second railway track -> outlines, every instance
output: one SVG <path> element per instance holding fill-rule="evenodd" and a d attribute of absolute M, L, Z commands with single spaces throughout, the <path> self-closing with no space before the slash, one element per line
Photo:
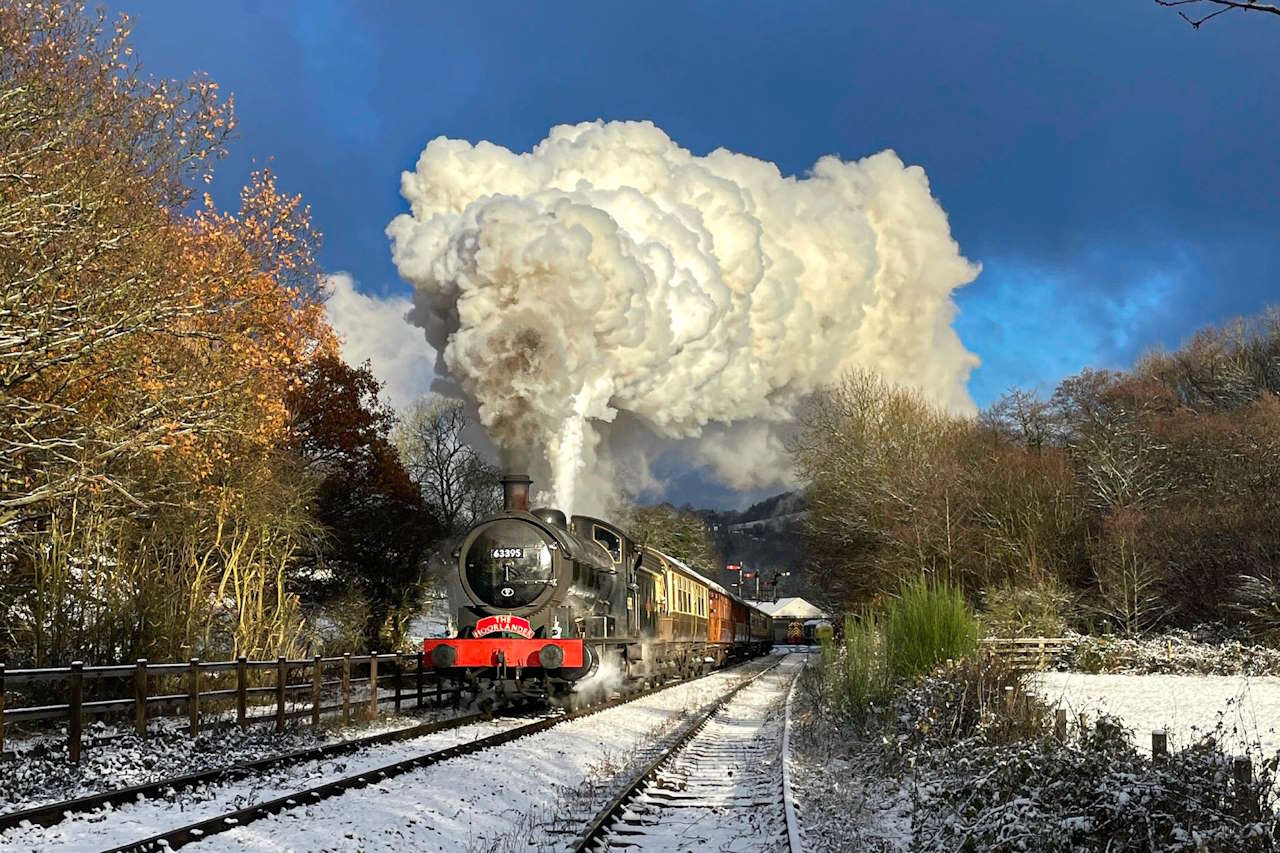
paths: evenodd
<path fill-rule="evenodd" d="M 574 845 L 575 852 L 620 850 L 685 851 L 690 849 L 779 851 L 801 853 L 794 811 L 786 801 L 790 788 L 784 781 L 784 744 L 787 720 L 786 703 L 801 664 L 797 661 L 788 666 L 771 668 L 729 692 L 700 715 L 682 734 L 650 760 L 590 822 Z"/>

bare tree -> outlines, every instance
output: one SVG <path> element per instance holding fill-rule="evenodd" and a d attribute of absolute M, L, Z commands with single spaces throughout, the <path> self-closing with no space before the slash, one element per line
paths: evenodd
<path fill-rule="evenodd" d="M 1178 14 L 1189 24 L 1196 29 L 1208 21 L 1223 14 L 1238 10 L 1263 12 L 1280 16 L 1280 6 L 1257 2 L 1257 0 L 1154 0 L 1158 5 L 1170 8 L 1187 7 L 1193 12 L 1189 16 L 1183 9 L 1178 8 Z M 1214 10 L 1205 12 L 1208 8 Z"/>
<path fill-rule="evenodd" d="M 1014 441 L 1037 453 L 1047 445 L 1052 443 L 1056 436 L 1057 426 L 1052 405 L 1033 392 L 1021 389 L 1011 389 L 983 413 L 981 421 L 1006 439 Z"/>
<path fill-rule="evenodd" d="M 394 440 L 406 468 L 421 490 L 428 504 L 450 533 L 457 533 L 478 519 L 497 511 L 500 505 L 497 469 L 488 463 L 465 438 L 464 432 L 473 425 L 461 402 L 438 397 L 420 399 L 410 407 L 395 431 Z"/>
<path fill-rule="evenodd" d="M 712 576 L 719 576 L 720 561 L 705 520 L 694 512 L 678 509 L 667 502 L 655 507 L 628 506 L 621 512 L 622 522 L 632 537 L 647 547 L 671 554 L 696 569 Z"/>

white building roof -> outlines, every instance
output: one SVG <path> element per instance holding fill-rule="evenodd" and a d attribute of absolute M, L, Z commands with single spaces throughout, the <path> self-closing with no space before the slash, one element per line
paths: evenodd
<path fill-rule="evenodd" d="M 801 597 L 783 597 L 774 602 L 753 602 L 758 608 L 772 617 L 779 618 L 800 619 L 804 620 L 826 618 L 826 614 L 817 607 Z"/>

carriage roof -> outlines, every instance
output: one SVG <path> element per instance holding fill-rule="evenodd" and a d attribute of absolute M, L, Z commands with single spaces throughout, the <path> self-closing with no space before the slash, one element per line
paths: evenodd
<path fill-rule="evenodd" d="M 764 615 L 770 616 L 765 610 L 735 594 L 722 585 L 709 579 L 680 560 L 666 553 L 655 549 L 651 549 L 655 553 L 672 564 L 681 572 L 704 584 L 708 587 L 743 605 Z"/>

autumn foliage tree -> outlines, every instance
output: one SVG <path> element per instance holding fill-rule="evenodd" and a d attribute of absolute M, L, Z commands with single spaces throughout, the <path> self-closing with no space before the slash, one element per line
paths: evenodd
<path fill-rule="evenodd" d="M 179 84 L 144 78 L 132 55 L 127 24 L 85 14 L 82 4 L 47 1 L 0 5 L 0 543 L 0 640 L 18 662 L 230 654 L 292 654 L 307 644 L 293 575 L 331 534 L 315 509 L 325 490 L 298 438 L 299 418 L 319 369 L 337 371 L 336 339 L 325 321 L 315 251 L 320 239 L 300 198 L 282 192 L 270 171 L 255 172 L 233 213 L 196 194 L 235 127 L 232 105 L 203 77 Z M 388 462 L 378 491 L 404 488 Z"/>
<path fill-rule="evenodd" d="M 314 359 L 305 372 L 305 382 L 289 397 L 300 453 L 317 482 L 315 515 L 326 532 L 309 573 L 312 598 L 331 601 L 351 592 L 362 603 L 360 633 L 369 649 L 395 649 L 404 640 L 408 618 L 420 607 L 425 579 L 423 567 L 427 549 L 445 533 L 443 523 L 429 510 L 417 485 L 411 480 L 390 440 L 396 414 L 378 399 L 381 387 L 367 365 L 355 369 L 330 354 Z"/>

